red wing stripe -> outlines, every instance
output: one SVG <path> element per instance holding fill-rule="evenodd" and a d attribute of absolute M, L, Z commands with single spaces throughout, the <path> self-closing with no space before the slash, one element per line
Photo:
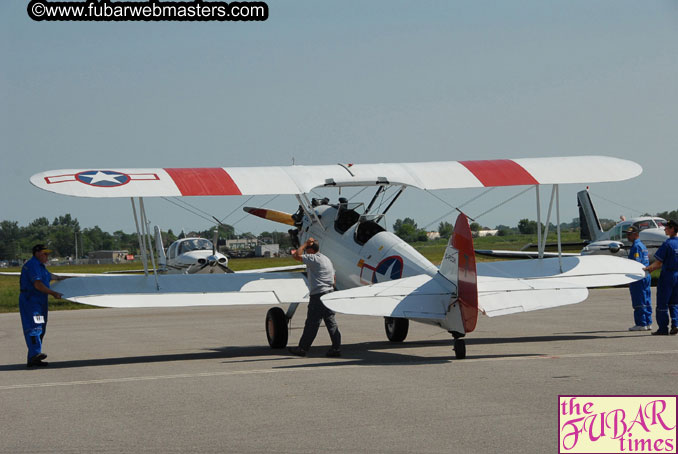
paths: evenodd
<path fill-rule="evenodd" d="M 242 195 L 238 187 L 229 174 L 223 168 L 166 168 L 165 170 L 171 177 L 177 186 L 183 196 L 231 195 Z"/>
<path fill-rule="evenodd" d="M 540 184 L 537 180 L 521 166 L 512 160 L 480 160 L 476 161 L 460 161 L 485 187 L 495 186 L 528 185 Z"/>

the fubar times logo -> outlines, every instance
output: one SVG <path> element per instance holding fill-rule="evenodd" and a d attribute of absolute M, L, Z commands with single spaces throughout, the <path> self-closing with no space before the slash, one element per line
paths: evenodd
<path fill-rule="evenodd" d="M 678 453 L 676 425 L 678 396 L 614 396 L 560 395 L 558 404 L 559 440 L 559 454 L 571 453 L 586 454 L 653 453 Z"/>

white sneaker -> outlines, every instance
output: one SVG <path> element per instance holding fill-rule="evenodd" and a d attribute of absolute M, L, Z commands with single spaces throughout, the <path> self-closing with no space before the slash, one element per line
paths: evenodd
<path fill-rule="evenodd" d="M 650 331 L 652 330 L 652 326 L 650 325 L 648 325 L 644 327 L 645 330 Z"/>
<path fill-rule="evenodd" d="M 636 325 L 629 328 L 629 331 L 645 331 L 647 327 Z"/>

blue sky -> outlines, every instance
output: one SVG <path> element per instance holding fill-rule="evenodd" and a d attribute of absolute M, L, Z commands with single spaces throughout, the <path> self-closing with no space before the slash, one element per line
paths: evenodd
<path fill-rule="evenodd" d="M 26 0 L 0 2 L 0 159 L 0 175 L 5 190 L 0 191 L 0 218 L 25 224 L 40 216 L 53 217 L 69 212 L 85 227 L 100 226 L 105 230 L 134 230 L 129 201 L 73 198 L 40 191 L 27 181 L 32 174 L 50 169 L 73 168 L 240 166 L 313 164 L 485 159 L 598 154 L 634 160 L 644 167 L 642 176 L 625 182 L 593 185 L 591 192 L 630 208 L 626 209 L 594 197 L 600 215 L 606 218 L 677 209 L 675 191 L 678 97 L 678 3 L 671 1 L 479 1 L 475 2 L 435 1 L 269 1 L 269 19 L 264 22 L 181 23 L 33 22 L 26 13 Z M 450 209 L 429 194 L 409 189 L 388 217 L 389 226 L 399 217 L 411 216 L 423 227 Z M 166 228 L 205 229 L 210 223 L 158 198 L 146 201 L 150 220 Z M 533 195 L 525 195 L 477 220 L 483 225 L 516 224 L 522 217 L 536 218 Z M 191 204 L 222 219 L 245 201 L 243 197 L 188 199 Z M 497 190 L 467 207 L 472 217 L 519 192 L 515 187 Z M 240 231 L 274 230 L 278 225 L 236 213 L 225 219 Z M 575 194 L 581 186 L 561 187 L 561 220 L 577 217 Z M 482 190 L 437 191 L 436 195 L 457 206 Z M 280 196 L 267 206 L 294 212 L 295 198 Z M 271 197 L 259 197 L 248 204 L 261 205 Z"/>

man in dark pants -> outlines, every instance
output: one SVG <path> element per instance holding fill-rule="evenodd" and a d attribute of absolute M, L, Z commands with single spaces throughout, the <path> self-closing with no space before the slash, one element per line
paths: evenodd
<path fill-rule="evenodd" d="M 661 271 L 657 287 L 656 310 L 656 318 L 658 325 L 657 331 L 651 333 L 654 335 L 674 335 L 678 334 L 678 239 L 678 223 L 670 219 L 664 227 L 666 233 L 669 237 L 658 249 L 655 253 L 655 262 L 649 266 L 644 268 L 645 271 L 651 272 L 661 267 Z M 671 322 L 671 329 L 669 332 L 669 318 Z"/>
<path fill-rule="evenodd" d="M 42 366 L 47 366 L 48 362 L 42 361 L 48 356 L 42 352 L 42 342 L 45 335 L 48 316 L 48 294 L 57 299 L 61 298 L 61 294 L 49 288 L 51 280 L 61 280 L 66 278 L 64 277 L 53 275 L 46 269 L 45 264 L 48 260 L 48 255 L 51 251 L 41 244 L 33 246 L 33 257 L 23 265 L 20 278 L 20 289 L 19 306 L 23 330 L 28 350 L 27 367 Z"/>
<path fill-rule="evenodd" d="M 329 258 L 319 252 L 319 244 L 311 237 L 293 253 L 295 260 L 303 262 L 306 266 L 308 283 L 310 292 L 310 299 L 304 329 L 298 347 L 292 347 L 288 349 L 290 353 L 299 356 L 306 356 L 317 334 L 322 319 L 324 321 L 332 342 L 332 346 L 325 356 L 332 357 L 340 357 L 341 336 L 335 318 L 335 313 L 326 307 L 320 299 L 323 295 L 333 291 L 335 280 L 335 271 Z"/>

